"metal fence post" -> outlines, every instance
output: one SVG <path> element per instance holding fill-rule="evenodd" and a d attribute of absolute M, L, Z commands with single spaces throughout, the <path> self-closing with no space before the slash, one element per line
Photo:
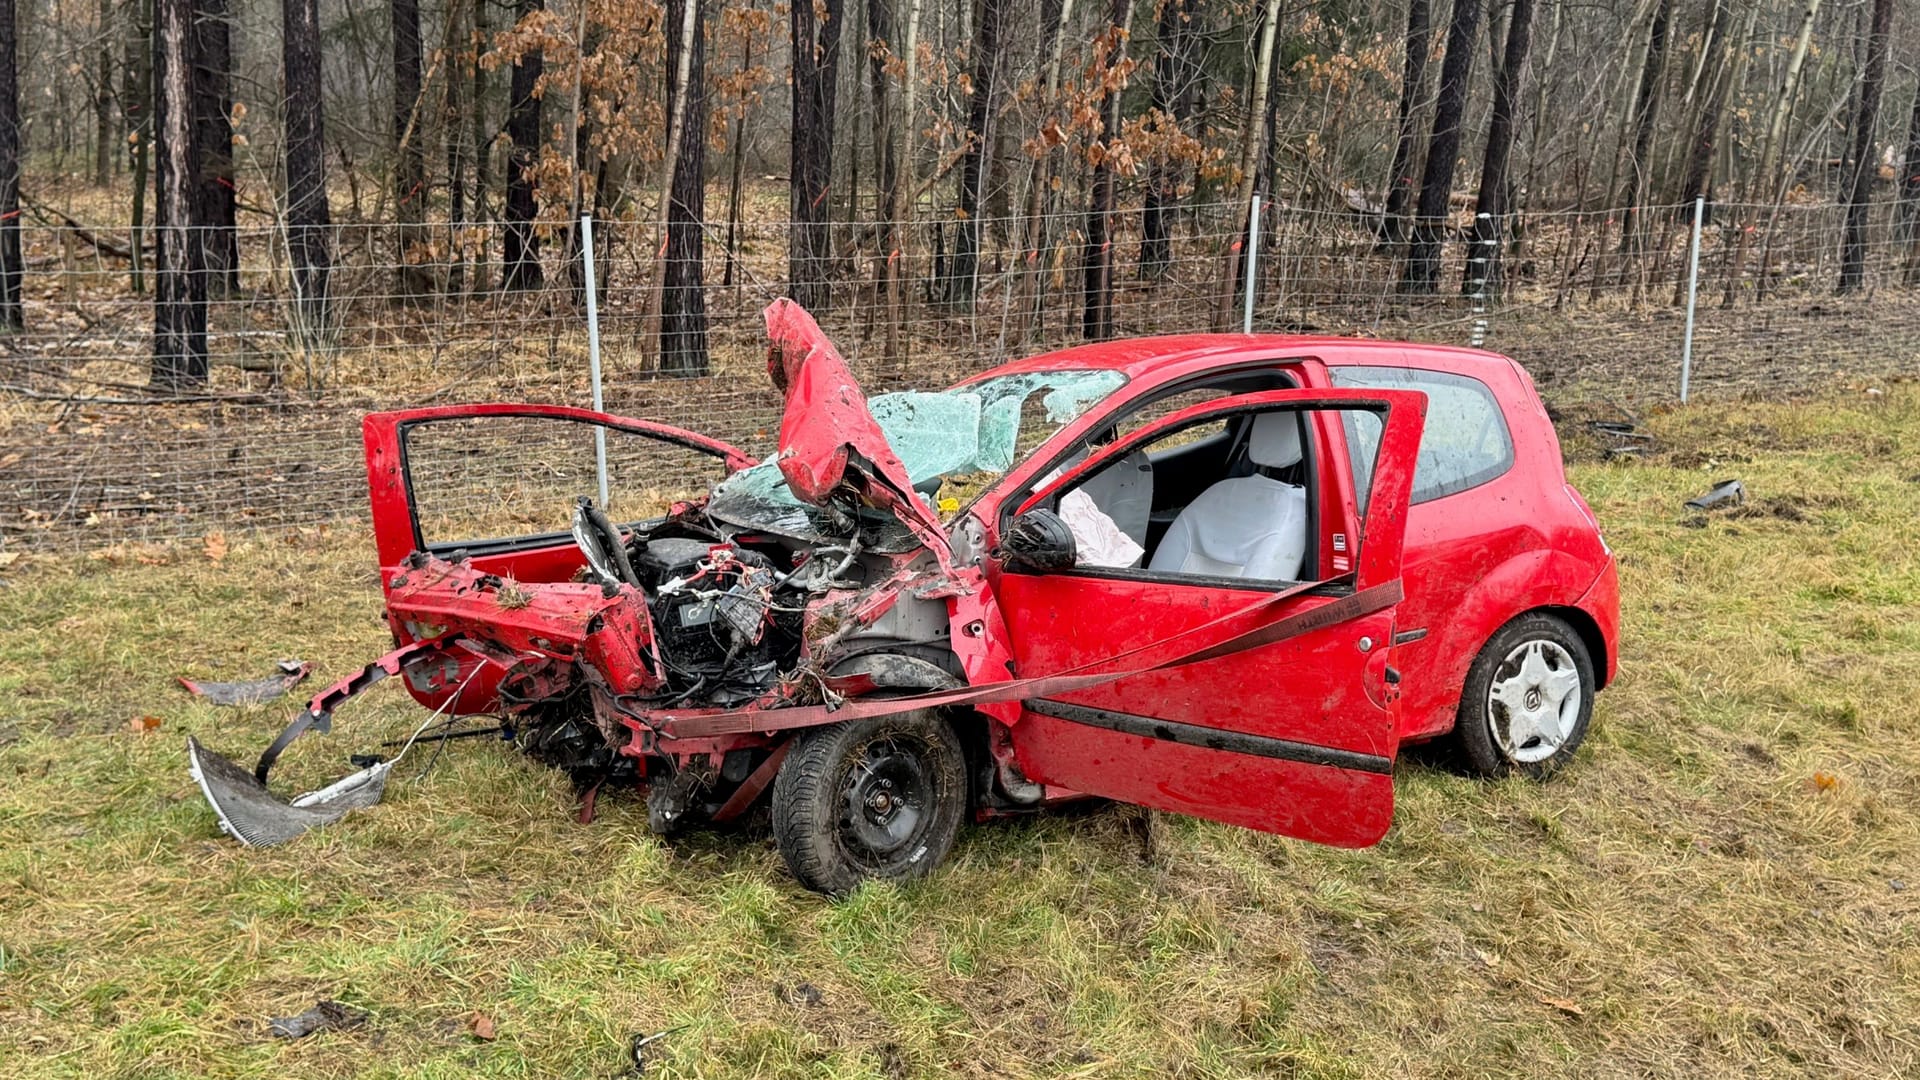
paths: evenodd
<path fill-rule="evenodd" d="M 581 231 L 588 337 L 592 407 L 594 412 L 603 412 L 603 397 L 597 300 L 597 285 L 594 256 L 594 245 L 591 215 L 582 215 Z M 609 487 L 606 452 L 606 428 L 597 424 L 594 429 L 597 479 L 600 509 L 607 510 L 609 502 Z"/>
<path fill-rule="evenodd" d="M 1248 221 L 1248 240 L 1245 275 L 1245 293 L 1243 319 L 1243 333 L 1251 334 L 1257 282 L 1257 260 L 1259 237 L 1260 196 L 1256 192 L 1251 198 Z"/>
<path fill-rule="evenodd" d="M 1686 319 L 1683 346 L 1679 395 L 1681 404 L 1688 403 L 1695 327 L 1699 264 L 1704 212 L 1704 194 L 1696 197 L 1691 235 Z"/>

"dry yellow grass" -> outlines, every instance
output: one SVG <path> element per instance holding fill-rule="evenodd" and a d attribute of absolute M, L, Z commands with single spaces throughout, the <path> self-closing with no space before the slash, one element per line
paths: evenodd
<path fill-rule="evenodd" d="M 704 833 L 662 843 L 635 799 L 605 799 L 596 825 L 573 825 L 565 781 L 494 745 L 455 745 L 424 778 L 404 767 L 385 804 L 279 850 L 244 851 L 220 835 L 184 768 L 185 734 L 234 753 L 258 748 L 291 706 L 216 711 L 184 696 L 173 676 L 246 677 L 297 654 L 336 678 L 384 646 L 370 549 L 352 529 L 236 540 L 216 565 L 203 544 L 57 559 L 27 555 L 0 575 L 0 1059 L 8 1076 L 614 1076 L 629 1033 L 685 1026 L 656 1044 L 655 1076 L 1595 1076 L 1914 1075 L 1920 1064 L 1920 760 L 1912 703 L 1920 694 L 1920 387 L 1789 405 L 1721 404 L 1652 418 L 1666 449 L 1640 464 L 1584 464 L 1574 471 L 1621 554 L 1627 613 L 1622 678 L 1600 700 L 1595 731 L 1575 766 L 1547 785 L 1469 781 L 1417 756 L 1399 766 L 1396 828 L 1377 849 L 1346 853 L 1179 818 L 1156 817 L 1148 851 L 1127 812 L 1111 808 L 967 830 L 948 866 L 929 881 L 829 903 L 794 886 L 761 832 Z M 391 690 L 290 753 L 284 781 L 310 784 L 343 772 L 345 754 L 403 730 L 419 712 Z M 368 1028 L 289 1043 L 267 1037 L 263 1020 L 305 1008 L 332 997 L 372 1012 Z M 1725 474 L 1742 476 L 1757 498 L 1747 511 L 1696 518 L 1679 504 Z M 498 1023 L 492 1043 L 467 1034 L 475 1010 Z M 160 716 L 157 733 L 133 735 L 129 719 Z"/>

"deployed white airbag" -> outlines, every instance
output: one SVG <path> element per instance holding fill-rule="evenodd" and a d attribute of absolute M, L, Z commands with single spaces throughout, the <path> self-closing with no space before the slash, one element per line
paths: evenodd
<path fill-rule="evenodd" d="M 1303 562 L 1307 539 L 1307 506 L 1304 488 L 1261 475 L 1223 480 L 1211 486 L 1181 512 L 1153 554 L 1148 568 L 1157 571 L 1272 580 L 1296 580 Z"/>

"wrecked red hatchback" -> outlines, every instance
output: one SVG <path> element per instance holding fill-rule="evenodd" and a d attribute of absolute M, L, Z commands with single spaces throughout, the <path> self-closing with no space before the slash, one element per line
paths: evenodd
<path fill-rule="evenodd" d="M 1616 663 L 1617 587 L 1613 560 L 1585 503 L 1566 481 L 1552 427 L 1524 371 L 1507 359 L 1476 351 L 1326 338 L 1202 335 L 1093 344 L 1001 366 L 939 393 L 865 394 L 807 312 L 785 299 L 767 308 L 770 375 L 786 399 L 776 453 L 766 460 L 679 428 L 565 407 L 493 404 L 372 414 L 364 425 L 375 534 L 395 651 L 317 696 L 250 773 L 194 744 L 194 771 L 231 833 L 269 843 L 298 829 L 249 828 L 246 815 L 267 805 L 266 775 L 285 745 L 382 677 L 396 674 L 436 716 L 502 715 L 506 738 L 573 777 L 587 813 L 603 784 L 640 784 L 656 831 L 735 819 L 767 801 L 779 850 L 801 882 L 824 893 L 924 873 L 945 856 L 963 822 L 1096 795 L 1344 847 L 1374 844 L 1392 822 L 1394 760 L 1402 744 L 1451 734 L 1473 768 L 1546 775 L 1573 754 Z M 292 807 L 316 816 L 378 798 L 379 764 Z"/>

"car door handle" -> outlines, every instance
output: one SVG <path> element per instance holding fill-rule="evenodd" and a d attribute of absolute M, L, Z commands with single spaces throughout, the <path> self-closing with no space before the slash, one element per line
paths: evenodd
<path fill-rule="evenodd" d="M 1401 681 L 1401 673 L 1394 666 L 1388 665 L 1384 671 L 1384 679 L 1387 684 L 1391 686 L 1398 686 Z"/>

